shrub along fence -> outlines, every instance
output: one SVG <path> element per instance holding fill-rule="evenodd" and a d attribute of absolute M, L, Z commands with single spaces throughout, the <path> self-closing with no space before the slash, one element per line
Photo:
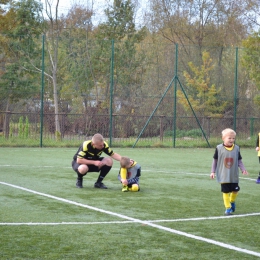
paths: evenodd
<path fill-rule="evenodd" d="M 112 133 L 110 133 L 110 115 L 97 115 L 89 117 L 85 114 L 59 114 L 61 126 L 61 131 L 58 137 L 55 131 L 54 113 L 44 114 L 42 129 L 41 126 L 41 115 L 38 113 L 28 113 L 0 112 L 1 122 L 6 121 L 2 124 L 5 128 L 1 128 L 0 143 L 1 146 L 15 145 L 16 146 L 74 146 L 98 132 L 102 134 L 110 144 L 115 146 L 142 147 L 205 147 L 212 147 L 217 142 L 221 142 L 221 131 L 227 127 L 233 128 L 233 120 L 225 118 L 211 118 L 177 117 L 176 122 L 176 130 L 174 134 L 174 118 L 167 116 L 154 116 L 150 121 L 142 135 L 138 140 L 138 136 L 149 118 L 149 116 L 121 115 L 114 114 L 112 119 L 113 123 Z M 251 146 L 255 144 L 256 136 L 260 128 L 260 118 L 237 118 L 237 127 L 238 139 L 244 140 L 246 145 Z M 205 136 L 202 133 L 198 125 L 197 120 L 203 122 L 202 126 Z"/>

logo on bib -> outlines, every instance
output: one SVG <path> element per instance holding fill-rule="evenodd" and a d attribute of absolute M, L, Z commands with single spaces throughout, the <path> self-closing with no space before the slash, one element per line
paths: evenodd
<path fill-rule="evenodd" d="M 234 162 L 233 158 L 225 158 L 224 163 L 225 167 L 229 169 L 233 166 L 233 162 Z"/>

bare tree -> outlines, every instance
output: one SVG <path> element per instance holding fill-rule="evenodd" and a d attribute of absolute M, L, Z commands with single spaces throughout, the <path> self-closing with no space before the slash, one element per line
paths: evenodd
<path fill-rule="evenodd" d="M 50 68 L 49 72 L 45 72 L 45 75 L 51 80 L 53 88 L 53 98 L 55 114 L 55 128 L 56 138 L 59 138 L 61 130 L 59 119 L 59 102 L 60 98 L 59 94 L 61 87 L 58 82 L 59 76 L 58 78 L 59 73 L 58 73 L 61 68 L 65 63 L 62 59 L 62 55 L 59 55 L 60 43 L 59 41 L 62 37 L 64 31 L 68 29 L 68 19 L 74 19 L 73 27 L 78 28 L 82 26 L 86 26 L 85 14 L 81 13 L 78 18 L 74 16 L 78 14 L 72 11 L 75 10 L 79 12 L 84 9 L 77 8 L 77 4 L 71 7 L 71 16 L 67 18 L 64 14 L 59 15 L 59 7 L 60 1 L 56 0 L 54 5 L 52 0 L 45 0 L 44 7 L 44 16 L 47 16 L 46 37 L 45 44 L 46 42 L 46 49 L 50 63 Z"/>
<path fill-rule="evenodd" d="M 217 46 L 228 45 L 235 45 L 239 43 L 246 37 L 248 32 L 256 26 L 259 19 L 259 1 L 257 0 L 201 0 L 152 0 L 150 10 L 149 20 L 147 24 L 151 30 L 158 32 L 166 39 L 171 42 L 178 43 L 183 45 L 187 44 L 191 44 L 200 46 L 205 45 Z"/>
<path fill-rule="evenodd" d="M 58 64 L 58 52 L 59 40 L 59 36 L 63 28 L 63 25 L 58 15 L 59 0 L 57 0 L 54 10 L 52 6 L 52 1 L 48 0 L 45 0 L 45 14 L 47 15 L 48 19 L 48 29 L 46 33 L 46 50 L 47 50 L 51 65 L 51 72 L 50 74 L 44 73 L 52 80 L 53 88 L 53 94 L 55 114 L 55 125 L 56 137 L 60 136 L 60 128 L 59 115 L 58 88 L 57 84 L 58 84 L 57 80 Z"/>

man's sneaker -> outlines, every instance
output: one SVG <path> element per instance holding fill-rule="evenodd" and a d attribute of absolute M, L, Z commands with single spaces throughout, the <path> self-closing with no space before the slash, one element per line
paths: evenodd
<path fill-rule="evenodd" d="M 122 191 L 123 192 L 128 192 L 129 188 L 128 190 L 128 186 L 123 186 Z"/>
<path fill-rule="evenodd" d="M 101 182 L 96 182 L 94 185 L 95 188 L 106 189 L 108 188 Z"/>
<path fill-rule="evenodd" d="M 232 211 L 233 213 L 232 208 L 228 208 L 227 210 L 226 208 L 225 215 L 229 216 L 227 215 L 232 215 Z"/>
<path fill-rule="evenodd" d="M 81 179 L 77 179 L 76 186 L 78 188 L 83 188 L 83 184 L 82 186 L 83 183 L 83 180 Z"/>
<path fill-rule="evenodd" d="M 257 184 L 260 184 L 260 176 L 259 176 L 256 181 Z"/>
<path fill-rule="evenodd" d="M 235 202 L 232 202 L 231 205 L 232 212 L 235 212 L 236 206 Z"/>

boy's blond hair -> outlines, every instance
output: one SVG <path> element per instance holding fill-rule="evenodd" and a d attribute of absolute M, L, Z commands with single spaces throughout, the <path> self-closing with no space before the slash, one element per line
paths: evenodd
<path fill-rule="evenodd" d="M 222 137 L 223 139 L 226 135 L 231 133 L 235 135 L 236 137 L 236 133 L 233 129 L 229 128 L 227 128 L 223 130 L 222 133 Z"/>
<path fill-rule="evenodd" d="M 120 165 L 122 168 L 126 168 L 130 163 L 130 158 L 128 157 L 122 156 L 120 161 Z"/>

